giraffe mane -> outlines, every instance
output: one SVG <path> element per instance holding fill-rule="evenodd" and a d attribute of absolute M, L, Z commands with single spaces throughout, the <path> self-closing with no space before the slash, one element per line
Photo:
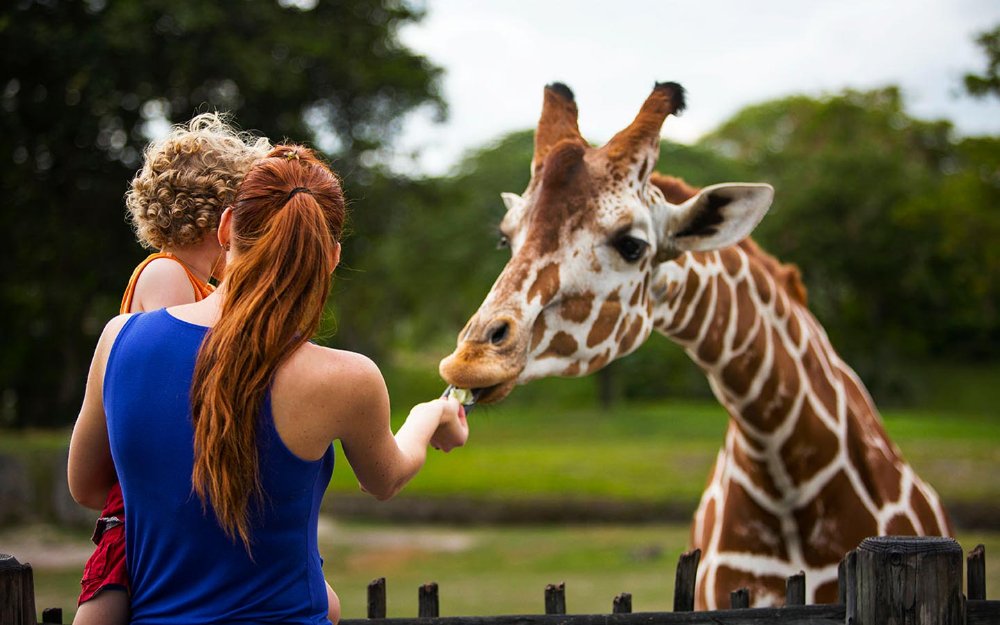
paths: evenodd
<path fill-rule="evenodd" d="M 806 307 L 808 299 L 806 288 L 802 280 L 801 271 L 796 265 L 789 263 L 783 263 L 760 247 L 752 238 L 748 237 L 736 245 L 748 255 L 757 259 L 761 264 L 772 276 L 777 284 L 781 286 L 791 299 Z M 680 204 L 697 194 L 700 189 L 689 184 L 681 178 L 665 175 L 658 172 L 653 172 L 648 180 L 662 192 L 667 200 L 673 204 Z"/>

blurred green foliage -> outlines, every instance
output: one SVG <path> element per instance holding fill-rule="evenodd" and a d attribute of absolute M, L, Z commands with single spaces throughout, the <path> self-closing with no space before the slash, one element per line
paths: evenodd
<path fill-rule="evenodd" d="M 280 141 L 286 137 L 319 145 L 347 180 L 346 193 L 357 195 L 368 180 L 372 163 L 397 130 L 404 113 L 424 105 L 445 112 L 437 81 L 441 70 L 399 43 L 398 29 L 421 18 L 421 12 L 402 0 L 327 0 L 312 3 L 289 0 L 119 0 L 13 0 L 0 6 L 0 179 L 6 195 L 0 215 L 0 234 L 6 255 L 0 288 L 0 315 L 5 325 L 0 367 L 0 424 L 47 425 L 70 422 L 76 415 L 94 342 L 106 319 L 115 314 L 131 268 L 144 256 L 125 225 L 122 198 L 153 127 L 184 121 L 203 110 L 230 110 L 240 125 Z M 356 210 L 355 221 L 361 257 L 365 240 L 378 237 L 385 216 Z"/>
<path fill-rule="evenodd" d="M 350 232 L 319 341 L 373 355 L 393 383 L 437 393 L 436 366 L 505 264 L 510 252 L 495 249 L 504 191 L 521 192 L 528 183 L 533 131 L 514 132 L 467 154 L 451 175 L 435 178 L 407 178 L 380 165 L 404 114 L 424 105 L 445 112 L 437 83 L 441 70 L 399 43 L 398 29 L 421 18 L 421 12 L 401 0 L 296 2 L 263 0 L 82 2 L 17 0 L 0 8 L 0 155 L 6 200 L 0 210 L 0 230 L 8 257 L 0 284 L 0 313 L 6 325 L 0 361 L 0 425 L 41 426 L 71 423 L 79 403 L 93 344 L 105 320 L 115 313 L 126 278 L 143 254 L 125 225 L 122 196 L 153 128 L 211 109 L 230 109 L 240 125 L 271 137 L 312 143 L 325 152 L 343 178 L 351 209 Z M 816 97 L 794 96 L 747 107 L 695 145 L 662 144 L 659 169 L 700 186 L 725 181 L 767 181 L 778 190 L 774 206 L 754 236 L 773 254 L 802 268 L 813 310 L 846 360 L 858 370 L 880 402 L 919 402 L 925 363 L 996 361 L 1000 338 L 1000 137 L 957 138 L 949 121 L 918 120 L 908 114 L 900 90 L 890 87 Z M 711 395 L 703 376 L 671 342 L 654 336 L 635 354 L 611 365 L 600 379 L 544 387 L 576 403 L 593 401 L 599 391 L 632 398 Z M 425 371 L 427 380 L 410 386 L 407 377 L 415 367 Z M 990 55 L 996 43 L 985 34 L 981 43 Z M 533 398 L 532 385 L 514 395 Z"/>

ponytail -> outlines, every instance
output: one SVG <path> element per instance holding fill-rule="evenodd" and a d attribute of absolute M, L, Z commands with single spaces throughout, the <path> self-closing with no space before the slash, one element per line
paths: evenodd
<path fill-rule="evenodd" d="M 240 187 L 233 205 L 231 239 L 234 252 L 223 283 L 224 297 L 220 318 L 207 334 L 196 359 L 191 397 L 194 429 L 193 489 L 206 507 L 210 504 L 221 526 L 231 540 L 240 539 L 249 553 L 252 540 L 251 509 L 264 502 L 258 463 L 257 435 L 260 411 L 276 371 L 282 362 L 317 331 L 330 286 L 330 272 L 344 219 L 344 201 L 337 177 L 307 149 L 295 146 L 279 146 L 250 170 Z"/>

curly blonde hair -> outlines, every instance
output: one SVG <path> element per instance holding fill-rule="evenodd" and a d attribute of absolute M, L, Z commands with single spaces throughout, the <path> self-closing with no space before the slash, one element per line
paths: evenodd
<path fill-rule="evenodd" d="M 149 248 L 179 247 L 195 244 L 216 228 L 223 209 L 233 201 L 238 186 L 253 163 L 267 155 L 271 148 L 269 140 L 236 131 L 219 113 L 204 113 L 195 117 L 186 124 L 176 125 L 165 139 L 152 142 L 145 150 L 143 166 L 132 181 L 124 199 L 139 242 Z"/>

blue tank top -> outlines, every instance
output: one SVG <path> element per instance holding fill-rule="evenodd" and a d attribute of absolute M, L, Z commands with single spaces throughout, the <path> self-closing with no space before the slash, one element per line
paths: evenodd
<path fill-rule="evenodd" d="M 192 490 L 193 438 L 190 393 L 196 354 L 208 328 L 183 321 L 163 310 L 133 315 L 120 331 L 108 358 L 103 393 L 111 450 L 125 499 L 126 556 L 131 586 L 131 623 L 145 625 L 254 625 L 268 623 L 328 625 L 326 589 L 317 544 L 317 525 L 320 503 L 333 471 L 333 447 L 315 463 L 299 459 L 283 444 L 275 428 L 268 394 L 262 407 L 258 429 L 259 468 L 265 503 L 252 514 L 252 560 L 240 540 L 234 544 L 224 533 L 209 506 L 206 511 Z"/>

